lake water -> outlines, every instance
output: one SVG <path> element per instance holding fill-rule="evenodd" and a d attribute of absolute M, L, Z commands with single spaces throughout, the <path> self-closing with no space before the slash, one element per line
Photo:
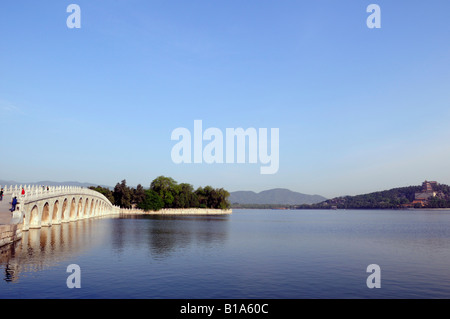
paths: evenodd
<path fill-rule="evenodd" d="M 412 210 L 393 211 L 389 210 L 234 210 L 230 216 L 182 216 L 174 217 L 151 216 L 141 217 L 92 219 L 24 232 L 24 237 L 13 249 L 2 253 L 1 264 L 0 298 L 160 298 L 169 299 L 258 298 L 281 299 L 320 298 L 450 298 L 450 211 Z M 367 266 L 371 264 L 378 264 L 381 270 L 381 288 L 368 289 L 366 282 L 368 275 Z M 81 288 L 68 289 L 66 282 L 69 274 L 66 269 L 72 263 L 80 266 Z"/>

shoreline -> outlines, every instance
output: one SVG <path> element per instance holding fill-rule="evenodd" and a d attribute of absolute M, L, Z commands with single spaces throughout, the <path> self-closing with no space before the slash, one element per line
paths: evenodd
<path fill-rule="evenodd" d="M 158 211 L 145 211 L 141 209 L 124 209 L 122 207 L 119 211 L 119 214 L 128 215 L 228 215 L 232 214 L 232 209 L 228 209 L 224 210 L 220 209 L 198 208 L 182 208 L 162 209 Z"/>
<path fill-rule="evenodd" d="M 448 208 L 429 208 L 425 207 L 421 208 L 339 208 L 335 209 L 329 208 L 266 208 L 250 207 L 242 208 L 234 207 L 231 209 L 248 210 L 268 210 L 291 211 L 314 210 L 328 210 L 332 211 L 339 210 L 395 210 L 402 211 L 411 210 L 409 211 L 416 210 L 422 210 L 439 211 L 437 210 L 446 211 L 450 211 L 450 207 Z"/>

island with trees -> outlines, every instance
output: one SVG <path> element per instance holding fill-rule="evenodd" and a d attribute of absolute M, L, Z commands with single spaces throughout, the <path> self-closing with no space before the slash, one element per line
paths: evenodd
<path fill-rule="evenodd" d="M 158 211 L 162 209 L 182 209 L 199 208 L 218 209 L 225 210 L 230 208 L 230 203 L 228 202 L 229 192 L 221 188 L 214 188 L 210 186 L 198 187 L 195 191 L 193 186 L 187 183 L 179 183 L 169 177 L 163 176 L 159 176 L 152 181 L 149 188 L 144 188 L 140 183 L 136 188 L 127 186 L 126 180 L 117 183 L 113 190 L 100 186 L 90 188 L 102 194 L 114 205 L 124 209 L 130 209 L 135 208 L 140 209 L 146 212 L 151 211 Z"/>

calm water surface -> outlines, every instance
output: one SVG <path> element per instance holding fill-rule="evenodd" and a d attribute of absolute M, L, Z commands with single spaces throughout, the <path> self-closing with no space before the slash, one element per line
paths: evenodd
<path fill-rule="evenodd" d="M 23 239 L 11 249 L 2 252 L 0 260 L 0 298 L 225 298 L 450 298 L 450 211 L 413 210 L 397 211 L 384 210 L 378 211 L 350 210 L 325 211 L 313 210 L 286 211 L 272 210 L 234 210 L 231 216 L 150 217 L 103 219 L 93 219 L 25 232 Z M 365 282 L 370 274 L 365 271 L 369 264 L 378 264 L 381 268 L 381 289 L 369 289 Z M 81 269 L 81 289 L 68 289 L 66 283 L 69 264 L 78 264 Z"/>

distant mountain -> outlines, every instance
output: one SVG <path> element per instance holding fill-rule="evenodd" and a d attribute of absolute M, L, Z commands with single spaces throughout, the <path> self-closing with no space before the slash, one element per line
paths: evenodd
<path fill-rule="evenodd" d="M 326 199 L 325 197 L 318 195 L 309 195 L 296 192 L 286 189 L 280 188 L 272 189 L 256 193 L 252 191 L 240 191 L 230 192 L 229 201 L 232 204 L 246 204 L 244 205 L 253 204 L 269 204 L 290 205 L 313 204 L 325 201 Z"/>
<path fill-rule="evenodd" d="M 0 184 L 2 187 L 6 185 L 37 185 L 42 186 L 40 185 L 49 186 L 60 186 L 58 185 L 70 186 L 83 187 L 87 188 L 91 186 L 101 186 L 107 188 L 112 188 L 109 186 L 101 185 L 89 183 L 82 183 L 74 181 L 59 182 L 47 181 L 41 181 L 37 182 L 27 183 L 12 181 L 8 181 L 0 180 Z"/>

